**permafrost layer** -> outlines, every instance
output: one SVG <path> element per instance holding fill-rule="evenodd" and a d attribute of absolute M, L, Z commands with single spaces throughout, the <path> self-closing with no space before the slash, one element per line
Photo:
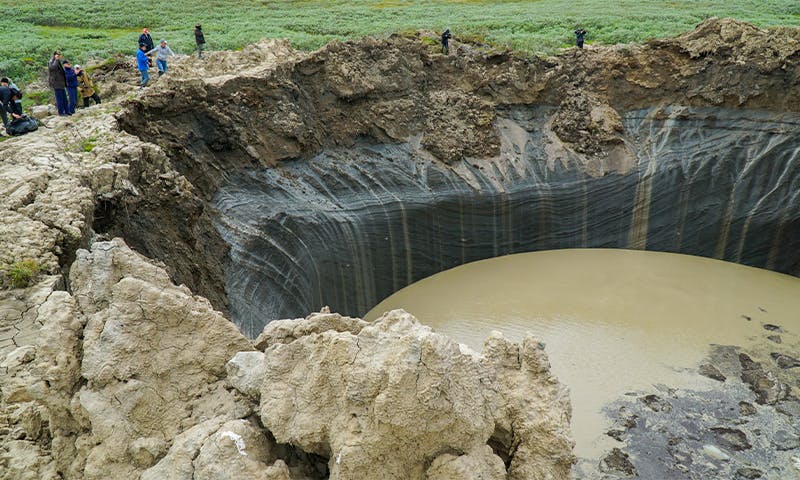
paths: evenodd
<path fill-rule="evenodd" d="M 448 165 L 437 162 L 413 143 L 382 145 L 363 141 L 352 147 L 328 150 L 307 161 L 286 164 L 276 168 L 245 171 L 228 177 L 211 202 L 220 213 L 217 225 L 223 239 L 231 245 L 231 260 L 224 277 L 233 320 L 252 337 L 258 334 L 269 319 L 296 317 L 324 306 L 359 317 L 389 294 L 421 278 L 471 261 L 520 252 L 567 248 L 628 248 L 675 252 L 718 258 L 793 274 L 800 274 L 800 176 L 798 115 L 709 108 L 669 108 L 631 111 L 624 116 L 625 144 L 635 157 L 629 169 L 592 176 L 576 154 L 554 148 L 547 129 L 549 109 L 516 107 L 505 110 L 498 120 L 502 152 L 494 159 Z"/>

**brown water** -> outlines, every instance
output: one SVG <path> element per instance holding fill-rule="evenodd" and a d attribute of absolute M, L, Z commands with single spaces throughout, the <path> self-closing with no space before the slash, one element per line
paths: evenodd
<path fill-rule="evenodd" d="M 600 408 L 628 392 L 649 389 L 658 383 L 680 388 L 706 389 L 717 383 L 696 373 L 711 344 L 748 346 L 764 340 L 764 323 L 778 324 L 796 333 L 800 328 L 800 279 L 764 270 L 703 258 L 665 253 L 602 249 L 576 249 L 517 254 L 468 264 L 435 275 L 400 290 L 370 311 L 365 318 L 372 319 L 389 310 L 403 307 L 422 322 L 478 351 L 491 330 L 499 330 L 512 340 L 520 340 L 527 331 L 545 342 L 553 371 L 569 388 L 573 406 L 573 428 L 578 456 L 593 457 L 616 442 L 603 434 L 609 425 Z"/>

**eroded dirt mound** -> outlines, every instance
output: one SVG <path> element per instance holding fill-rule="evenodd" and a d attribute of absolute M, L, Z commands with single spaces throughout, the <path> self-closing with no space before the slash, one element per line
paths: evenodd
<path fill-rule="evenodd" d="M 371 324 L 325 312 L 267 328 L 263 354 L 202 298 L 194 296 L 186 287 L 173 285 L 164 271 L 116 239 L 80 251 L 71 273 L 72 294 L 54 290 L 37 311 L 43 325 L 41 339 L 13 351 L 2 365 L 8 370 L 3 383 L 4 402 L 16 424 L 3 445 L 2 478 L 77 478 L 212 479 L 238 472 L 246 478 L 304 479 L 317 478 L 363 479 L 378 475 L 408 479 L 455 479 L 456 464 L 475 464 L 492 479 L 567 478 L 573 460 L 569 430 L 570 408 L 566 392 L 551 374 L 542 344 L 529 337 L 519 346 L 497 335 L 488 340 L 482 356 L 430 330 L 404 311 L 393 311 Z M 492 443 L 496 451 L 486 446 L 495 432 L 505 432 Z M 425 474 L 433 462 L 437 473 Z"/>
<path fill-rule="evenodd" d="M 268 163 L 311 155 L 324 146 L 351 144 L 362 135 L 383 141 L 404 141 L 419 134 L 421 143 L 439 159 L 450 163 L 467 157 L 485 157 L 497 154 L 497 137 L 493 123 L 498 105 L 539 103 L 561 108 L 554 128 L 563 140 L 588 153 L 601 153 L 620 128 L 613 113 L 662 104 L 762 108 L 777 111 L 799 111 L 800 96 L 797 92 L 800 34 L 797 29 L 760 30 L 748 24 L 728 19 L 709 19 L 684 36 L 642 44 L 567 50 L 561 57 L 525 60 L 509 52 L 466 47 L 447 57 L 417 39 L 398 36 L 349 42 L 334 42 L 311 54 L 294 51 L 284 42 L 274 41 L 258 44 L 239 52 L 219 52 L 204 62 L 189 59 L 176 67 L 175 74 L 147 95 L 130 102 L 120 117 L 124 129 L 136 134 L 152 136 L 174 149 L 189 149 L 189 140 L 201 140 L 213 153 L 236 148 L 254 161 Z M 594 137 L 594 145 L 581 144 L 585 136 Z"/>

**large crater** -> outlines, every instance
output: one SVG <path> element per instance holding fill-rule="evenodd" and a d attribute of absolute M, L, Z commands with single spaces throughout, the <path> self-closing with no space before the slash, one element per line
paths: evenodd
<path fill-rule="evenodd" d="M 444 57 L 416 41 L 396 38 L 331 45 L 311 54 L 300 54 L 274 43 L 247 51 L 250 69 L 235 77 L 224 71 L 209 72 L 207 78 L 174 80 L 129 104 L 119 117 L 123 129 L 162 146 L 180 179 L 141 180 L 142 197 L 99 207 L 108 220 L 97 228 L 124 235 L 129 243 L 170 266 L 174 277 L 209 298 L 248 334 L 255 337 L 270 320 L 304 315 L 325 305 L 340 313 L 361 316 L 386 296 L 416 280 L 470 261 L 518 252 L 577 247 L 633 248 L 701 255 L 800 275 L 800 185 L 797 50 L 780 51 L 781 37 L 728 21 L 710 21 L 686 36 L 645 46 L 570 53 L 557 59 L 529 60 L 464 48 L 458 56 Z M 760 54 L 752 45 L 775 49 L 774 57 L 757 72 L 741 60 Z M 740 29 L 739 37 L 730 40 L 730 29 Z"/>

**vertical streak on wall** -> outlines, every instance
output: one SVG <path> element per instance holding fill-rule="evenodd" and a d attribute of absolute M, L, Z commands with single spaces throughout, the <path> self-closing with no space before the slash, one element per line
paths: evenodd
<path fill-rule="evenodd" d="M 776 264 L 780 257 L 779 256 L 785 229 L 793 213 L 790 208 L 785 208 L 780 218 L 778 227 L 771 244 L 770 250 L 768 254 L 767 261 L 764 268 L 772 270 L 778 267 Z M 786 204 L 791 205 L 795 205 L 800 199 L 800 190 L 795 190 Z M 800 271 L 795 271 L 790 273 L 796 276 L 800 276 Z"/>
<path fill-rule="evenodd" d="M 401 216 L 401 220 L 403 232 L 404 246 L 406 261 L 406 285 L 410 285 L 414 281 L 413 276 L 413 266 L 412 255 L 406 208 L 404 204 L 401 201 L 398 205 Z"/>
<path fill-rule="evenodd" d="M 722 220 L 721 231 L 714 251 L 713 258 L 720 259 L 725 259 L 725 252 L 728 240 L 733 214 L 735 204 L 736 192 L 736 184 L 735 182 L 728 197 L 727 208 Z"/>
<path fill-rule="evenodd" d="M 789 211 L 787 208 L 781 216 L 777 230 L 772 240 L 766 263 L 763 267 L 770 270 L 775 270 L 775 265 L 779 255 L 785 228 L 789 215 Z M 792 273 L 797 274 L 797 271 Z"/>
<path fill-rule="evenodd" d="M 497 203 L 497 199 L 493 197 L 491 200 L 492 210 L 492 227 L 493 231 L 492 240 L 492 245 L 493 257 L 499 256 L 498 249 L 498 226 Z"/>
<path fill-rule="evenodd" d="M 390 256 L 391 273 L 392 287 L 394 291 L 399 290 L 398 271 L 396 260 L 398 257 L 396 253 L 394 232 L 393 232 L 391 218 L 384 208 L 385 217 L 387 224 L 386 229 L 388 233 L 387 237 L 390 248 Z"/>
<path fill-rule="evenodd" d="M 582 211 L 581 234 L 581 239 L 580 248 L 587 248 L 588 242 L 588 214 L 589 207 L 587 182 L 582 180 L 581 184 L 582 190 Z"/>
<path fill-rule="evenodd" d="M 501 193 L 501 204 L 502 210 L 501 212 L 503 219 L 504 254 L 511 254 L 515 252 L 513 238 L 514 234 L 513 223 L 513 219 L 512 215 L 509 215 L 509 204 L 506 193 Z"/>
<path fill-rule="evenodd" d="M 540 191 L 538 229 L 539 240 L 542 249 L 548 249 L 552 248 L 551 243 L 551 229 L 550 214 L 553 209 L 551 206 L 553 197 L 548 183 L 545 181 L 539 184 Z"/>
<path fill-rule="evenodd" d="M 691 179 L 684 181 L 681 185 L 681 192 L 679 198 L 679 204 L 678 223 L 676 226 L 675 236 L 673 246 L 674 251 L 681 251 L 686 220 L 688 210 L 690 186 L 692 182 Z"/>
<path fill-rule="evenodd" d="M 343 235 L 349 257 L 349 262 L 344 263 L 342 270 L 346 272 L 349 271 L 349 275 L 343 276 L 343 281 L 350 281 L 359 291 L 352 298 L 348 297 L 344 292 L 342 285 L 336 287 L 336 298 L 348 305 L 348 308 L 357 308 L 361 303 L 363 295 L 358 259 L 359 255 L 358 247 L 355 243 L 354 226 L 351 222 L 342 222 L 338 230 Z"/>
<path fill-rule="evenodd" d="M 769 193 L 760 198 L 756 205 L 748 211 L 741 233 L 740 233 L 735 257 L 734 261 L 737 263 L 742 263 L 742 255 L 743 251 L 749 231 L 750 226 L 755 215 L 759 210 L 765 200 L 769 197 Z"/>
<path fill-rule="evenodd" d="M 464 206 L 461 197 L 458 198 L 459 216 L 460 236 L 458 240 L 460 247 L 460 252 L 461 264 L 466 263 L 466 254 L 464 222 Z"/>
<path fill-rule="evenodd" d="M 789 200 L 784 202 L 785 206 L 796 205 L 800 199 L 800 189 L 797 188 L 798 178 L 795 173 L 800 159 L 800 146 L 794 149 L 789 158 L 783 165 L 783 171 L 781 175 L 781 179 L 788 177 L 792 179 L 788 181 Z M 778 268 L 776 264 L 778 260 L 784 234 L 786 227 L 789 222 L 793 212 L 790 208 L 784 208 L 779 221 L 778 228 L 773 238 L 765 268 L 772 269 Z M 790 272 L 790 273 L 800 277 L 800 271 Z"/>
<path fill-rule="evenodd" d="M 647 237 L 649 222 L 649 215 L 652 187 L 652 182 L 655 170 L 656 162 L 655 155 L 651 154 L 647 167 L 644 173 L 640 178 L 637 188 L 632 213 L 631 227 L 628 244 L 628 248 L 634 249 L 645 250 L 647 243 Z"/>

